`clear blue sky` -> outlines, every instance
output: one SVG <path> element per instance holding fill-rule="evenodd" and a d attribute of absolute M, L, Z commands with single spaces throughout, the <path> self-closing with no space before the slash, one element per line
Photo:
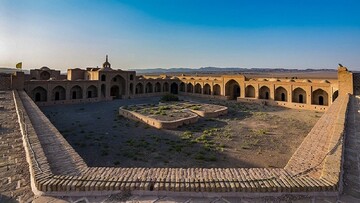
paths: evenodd
<path fill-rule="evenodd" d="M 326 0 L 322 1 L 310 0 L 257 0 L 242 1 L 235 0 L 105 0 L 0 0 L 0 66 L 14 67 L 16 63 L 22 61 L 25 68 L 38 68 L 42 66 L 64 70 L 70 68 L 102 65 L 107 53 L 113 68 L 139 68 L 202 67 L 207 66 L 230 67 L 307 68 L 336 68 L 339 62 L 353 70 L 360 70 L 360 1 L 338 0 Z"/>

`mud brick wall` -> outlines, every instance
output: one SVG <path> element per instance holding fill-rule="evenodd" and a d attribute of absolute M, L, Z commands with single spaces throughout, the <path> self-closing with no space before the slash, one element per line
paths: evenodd
<path fill-rule="evenodd" d="M 339 180 L 341 171 L 343 139 L 345 129 L 347 108 L 349 101 L 349 95 L 346 95 L 337 99 L 323 115 L 315 125 L 296 151 L 291 158 L 285 167 L 285 169 L 297 175 L 307 175 L 316 178 L 324 177 L 335 182 Z"/>
<path fill-rule="evenodd" d="M 342 139 L 348 100 L 348 96 L 339 98 L 320 119 L 292 157 L 285 168 L 145 168 L 97 167 L 88 167 L 32 101 L 25 93 L 20 91 L 20 97 L 14 92 L 18 115 L 22 121 L 23 134 L 24 139 L 28 140 L 26 149 L 29 157 L 28 161 L 32 169 L 31 174 L 37 189 L 42 192 L 49 195 L 61 195 L 65 192 L 78 194 L 86 191 L 107 193 L 115 193 L 126 190 L 137 192 L 147 192 L 155 194 L 164 194 L 172 192 L 178 192 L 202 195 L 215 192 L 220 193 L 224 196 L 235 196 L 250 195 L 257 196 L 273 194 L 286 194 L 291 193 L 312 195 L 322 193 L 328 195 L 337 195 L 339 186 L 339 171 L 341 170 L 342 142 L 338 142 Z M 56 153 L 52 153 L 50 149 L 55 149 Z"/>

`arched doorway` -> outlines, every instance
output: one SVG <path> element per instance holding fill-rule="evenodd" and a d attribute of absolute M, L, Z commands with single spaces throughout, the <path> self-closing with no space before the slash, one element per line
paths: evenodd
<path fill-rule="evenodd" d="M 312 104 L 318 105 L 322 105 L 327 106 L 328 104 L 328 94 L 327 92 L 320 88 L 312 92 Z"/>
<path fill-rule="evenodd" d="M 153 91 L 153 85 L 149 82 L 148 82 L 145 87 L 145 93 L 152 93 Z"/>
<path fill-rule="evenodd" d="M 120 89 L 119 86 L 115 85 L 113 85 L 112 87 L 111 85 L 110 92 L 110 96 L 111 96 L 115 99 L 120 99 L 121 97 L 120 93 Z"/>
<path fill-rule="evenodd" d="M 181 92 L 185 92 L 185 84 L 186 83 L 182 82 L 181 81 L 179 91 Z"/>
<path fill-rule="evenodd" d="M 156 82 L 155 87 L 155 92 L 161 92 L 161 84 L 158 82 Z"/>
<path fill-rule="evenodd" d="M 306 103 L 304 101 L 304 97 L 301 93 L 299 96 L 298 102 L 299 100 L 299 103 Z"/>
<path fill-rule="evenodd" d="M 234 80 L 229 80 L 225 85 L 225 96 L 229 96 L 227 97 L 232 100 L 236 100 L 238 96 L 239 98 L 240 96 L 240 87 L 238 83 Z M 215 93 L 215 88 L 214 91 Z"/>
<path fill-rule="evenodd" d="M 79 86 L 77 85 L 75 86 L 70 89 L 71 99 L 82 99 L 82 88 Z"/>
<path fill-rule="evenodd" d="M 200 84 L 198 82 L 195 86 L 195 93 L 200 94 L 202 93 L 202 89 Z"/>
<path fill-rule="evenodd" d="M 97 91 L 98 91 L 96 86 L 92 85 L 88 87 L 87 90 L 87 98 L 96 98 L 98 93 Z"/>
<path fill-rule="evenodd" d="M 41 94 L 40 93 L 36 93 L 35 96 L 35 102 L 37 102 L 41 100 Z"/>
<path fill-rule="evenodd" d="M 266 99 L 266 100 L 270 99 L 269 97 L 270 93 L 270 89 L 266 86 L 262 86 L 259 90 L 259 98 L 262 99 Z"/>
<path fill-rule="evenodd" d="M 110 83 L 111 87 L 117 88 L 114 86 L 117 86 L 118 90 L 116 94 L 114 89 L 114 94 L 116 95 L 112 95 L 110 96 L 115 96 L 116 99 L 120 99 L 124 94 L 125 96 L 126 88 L 126 80 L 120 75 L 115 75 L 117 76 L 113 77 Z"/>
<path fill-rule="evenodd" d="M 193 93 L 193 84 L 189 83 L 187 85 L 187 92 L 189 93 Z"/>
<path fill-rule="evenodd" d="M 169 91 L 173 94 L 178 94 L 178 84 L 174 82 L 174 83 L 171 84 L 170 88 L 171 90 Z"/>
<path fill-rule="evenodd" d="M 216 95 L 220 95 L 221 93 L 221 89 L 220 85 L 216 84 L 213 86 L 213 94 Z M 239 89 L 239 94 L 240 92 L 240 87 Z"/>
<path fill-rule="evenodd" d="M 211 86 L 209 84 L 205 84 L 203 88 L 203 94 L 207 95 L 211 95 Z"/>
<path fill-rule="evenodd" d="M 299 87 L 297 88 L 295 88 L 292 93 L 292 102 L 297 103 L 306 103 L 306 91 L 303 89 Z"/>
<path fill-rule="evenodd" d="M 282 101 L 287 102 L 287 91 L 286 89 L 282 87 L 278 87 L 277 89 L 276 87 L 275 94 L 275 100 L 278 101 Z"/>
<path fill-rule="evenodd" d="M 254 98 L 255 98 L 255 89 L 252 85 L 248 85 L 247 87 L 246 85 L 245 92 L 245 97 Z"/>
<path fill-rule="evenodd" d="M 135 88 L 135 94 L 143 94 L 143 88 L 144 90 L 143 85 L 142 83 L 138 83 Z"/>
<path fill-rule="evenodd" d="M 163 92 L 169 92 L 169 86 L 168 82 L 165 82 L 163 85 Z"/>
<path fill-rule="evenodd" d="M 47 90 L 44 88 L 39 86 L 32 90 L 32 92 L 33 98 L 35 102 L 43 102 L 47 101 Z"/>
<path fill-rule="evenodd" d="M 56 86 L 52 91 L 52 100 L 54 101 L 61 100 L 65 100 L 66 98 L 66 91 L 64 87 L 60 86 Z"/>

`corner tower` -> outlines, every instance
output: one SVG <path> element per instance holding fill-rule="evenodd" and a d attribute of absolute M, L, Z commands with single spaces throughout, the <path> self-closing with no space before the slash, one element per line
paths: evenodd
<path fill-rule="evenodd" d="M 342 66 L 343 65 L 339 64 L 338 71 L 338 80 L 339 92 L 339 96 L 341 95 L 345 95 L 349 93 L 352 94 L 354 93 L 354 88 L 353 73 L 349 72 L 347 68 Z"/>

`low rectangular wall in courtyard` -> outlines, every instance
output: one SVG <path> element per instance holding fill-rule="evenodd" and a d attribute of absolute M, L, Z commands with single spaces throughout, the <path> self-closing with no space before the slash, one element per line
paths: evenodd
<path fill-rule="evenodd" d="M 228 108 L 223 106 L 215 105 L 212 106 L 217 106 L 218 108 L 217 110 L 213 111 L 206 111 L 190 109 L 189 110 L 198 115 L 205 118 L 215 118 L 222 115 L 226 115 L 228 112 Z"/>
<path fill-rule="evenodd" d="M 193 115 L 189 117 L 175 120 L 173 121 L 163 121 L 152 118 L 133 111 L 127 110 L 123 107 L 119 107 L 119 114 L 127 118 L 145 123 L 145 124 L 149 125 L 158 129 L 175 129 L 183 125 L 187 125 L 190 124 L 195 123 L 198 121 L 198 117 L 199 116 L 194 113 L 192 113 Z"/>

